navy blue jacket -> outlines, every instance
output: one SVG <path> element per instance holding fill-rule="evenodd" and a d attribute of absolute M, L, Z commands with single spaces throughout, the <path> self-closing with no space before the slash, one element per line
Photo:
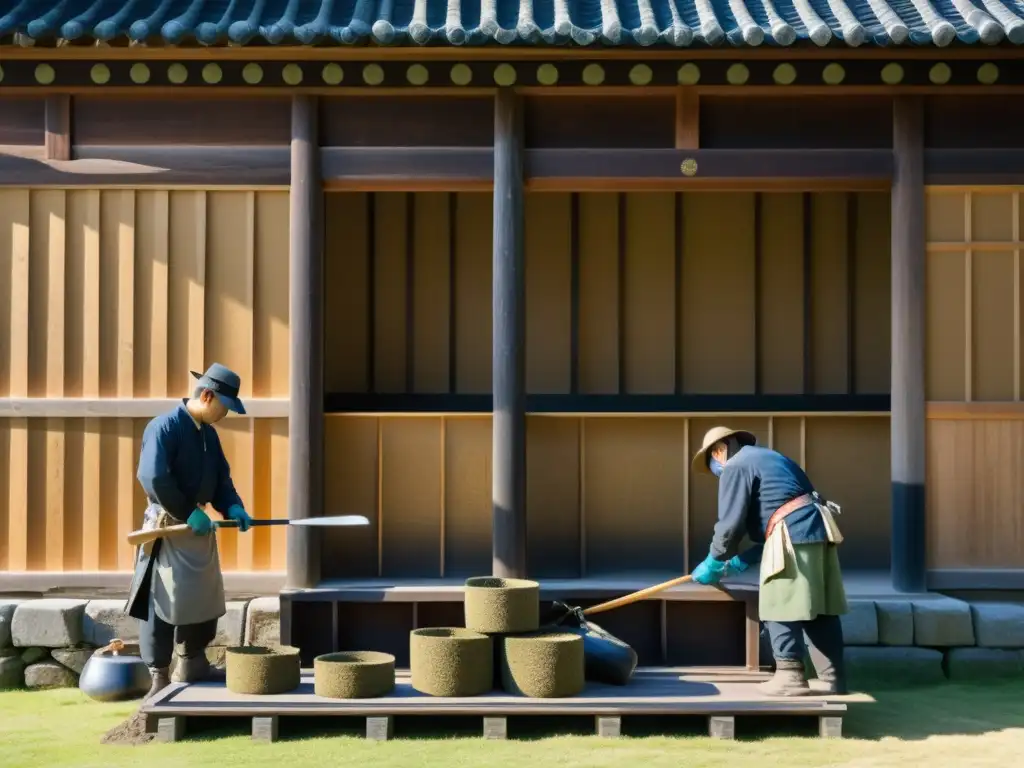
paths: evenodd
<path fill-rule="evenodd" d="M 773 450 L 758 446 L 744 446 L 727 462 L 719 480 L 718 520 L 709 553 L 717 560 L 731 559 L 745 533 L 756 546 L 742 558 L 752 563 L 759 559 L 765 540 L 765 534 L 769 520 L 777 509 L 794 498 L 812 492 L 814 488 L 807 476 L 796 462 Z M 819 511 L 812 503 L 786 516 L 787 529 L 794 544 L 827 541 L 827 533 Z"/>
<path fill-rule="evenodd" d="M 172 410 L 151 420 L 143 432 L 137 477 L 151 503 L 156 503 L 180 522 L 185 522 L 194 509 L 208 503 L 223 516 L 234 505 L 244 506 L 231 480 L 230 468 L 215 429 L 206 423 L 197 428 L 182 399 L 181 404 Z"/>

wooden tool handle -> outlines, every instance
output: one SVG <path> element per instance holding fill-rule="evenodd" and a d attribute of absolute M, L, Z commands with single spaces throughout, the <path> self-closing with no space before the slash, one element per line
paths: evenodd
<path fill-rule="evenodd" d="M 186 524 L 182 524 L 149 530 L 140 530 L 134 531 L 128 534 L 127 539 L 128 543 L 134 547 L 143 545 L 161 538 L 171 537 L 175 537 L 192 534 L 192 529 Z"/>
<path fill-rule="evenodd" d="M 606 611 L 645 599 L 657 593 L 692 580 L 692 574 L 687 575 L 670 580 L 604 603 L 583 610 L 584 615 L 590 615 Z"/>

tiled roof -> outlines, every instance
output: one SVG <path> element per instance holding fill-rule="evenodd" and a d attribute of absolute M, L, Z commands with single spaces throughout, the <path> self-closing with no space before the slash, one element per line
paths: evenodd
<path fill-rule="evenodd" d="M 165 43 L 312 45 L 354 44 L 479 46 L 484 44 L 695 47 L 718 46 L 790 46 L 810 40 L 813 45 L 926 45 L 1024 43 L 1024 0 L 689 0 L 0 0 L 0 38 L 18 33 L 34 40 L 61 38 L 70 41 L 151 41 L 161 37 Z"/>

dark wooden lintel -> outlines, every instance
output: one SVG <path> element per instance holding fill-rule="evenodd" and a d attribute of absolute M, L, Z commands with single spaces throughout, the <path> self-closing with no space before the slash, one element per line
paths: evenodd
<path fill-rule="evenodd" d="M 722 413 L 735 412 L 783 415 L 790 413 L 888 413 L 890 405 L 889 395 L 860 394 L 780 395 L 750 394 L 707 395 L 585 395 L 575 394 L 553 395 L 528 395 L 525 404 L 526 412 L 532 414 L 606 414 L 613 413 L 634 414 Z M 487 394 L 414 394 L 328 393 L 325 397 L 325 413 L 333 414 L 356 413 L 402 414 L 413 413 L 471 413 L 486 414 L 492 411 L 492 397 Z"/>
<path fill-rule="evenodd" d="M 1024 147 L 1019 149 L 1001 148 L 971 149 L 923 149 L 924 181 L 925 185 L 991 185 L 1010 184 L 1015 185 L 1024 183 Z"/>

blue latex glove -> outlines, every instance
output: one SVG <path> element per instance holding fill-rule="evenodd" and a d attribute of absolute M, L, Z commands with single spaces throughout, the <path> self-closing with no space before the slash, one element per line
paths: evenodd
<path fill-rule="evenodd" d="M 727 567 L 727 563 L 723 561 L 719 561 L 709 554 L 705 560 L 694 569 L 692 575 L 695 582 L 707 585 L 717 584 L 725 574 Z"/>
<path fill-rule="evenodd" d="M 186 522 L 196 535 L 206 535 L 210 533 L 213 527 L 212 522 L 206 514 L 201 510 L 197 508 L 191 513 Z"/>
<path fill-rule="evenodd" d="M 728 571 L 731 573 L 740 573 L 746 571 L 753 565 L 760 561 L 763 549 L 763 545 L 755 545 L 731 558 L 728 563 Z"/>
<path fill-rule="evenodd" d="M 242 532 L 246 532 L 250 527 L 253 519 L 248 515 L 242 507 L 238 505 L 232 505 L 226 514 L 226 518 L 238 522 L 238 529 Z"/>

